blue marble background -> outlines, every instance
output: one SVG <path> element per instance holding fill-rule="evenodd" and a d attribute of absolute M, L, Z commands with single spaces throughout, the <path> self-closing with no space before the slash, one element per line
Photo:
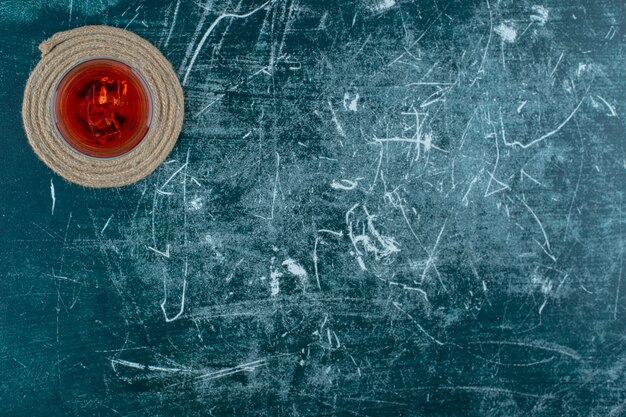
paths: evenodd
<path fill-rule="evenodd" d="M 624 280 L 625 91 L 626 4 L 616 0 L 273 0 L 153 0 L 0 0 L 0 350 L 0 416 L 97 416 L 617 416 L 626 415 L 626 287 Z M 185 88 L 186 116 L 183 132 L 169 160 L 146 180 L 121 189 L 93 190 L 67 183 L 39 162 L 27 144 L 20 115 L 23 86 L 40 57 L 36 46 L 55 32 L 87 24 L 105 24 L 129 29 L 156 44 L 171 61 Z"/>

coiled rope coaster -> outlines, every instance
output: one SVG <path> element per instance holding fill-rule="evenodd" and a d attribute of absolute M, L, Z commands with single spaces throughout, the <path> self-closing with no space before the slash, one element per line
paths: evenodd
<path fill-rule="evenodd" d="M 166 158 L 176 142 L 182 127 L 184 115 L 184 98 L 180 83 L 168 60 L 148 41 L 126 30 L 105 26 L 86 26 L 58 33 L 39 45 L 42 58 L 31 74 L 25 89 L 22 110 L 23 123 L 30 144 L 39 158 L 54 171 L 68 180 L 89 187 L 115 187 L 133 183 L 152 173 Z M 107 58 L 126 64 L 138 73 L 148 87 L 151 98 L 152 111 L 147 132 L 136 146 L 115 157 L 95 157 L 79 151 L 70 145 L 61 133 L 53 112 L 55 91 L 66 74 L 78 65 L 95 58 Z M 118 134 L 125 119 L 114 120 L 116 116 L 99 116 L 101 121 L 92 123 L 93 111 L 87 107 L 88 128 L 92 133 L 100 127 L 96 137 Z M 126 95 L 126 84 L 117 83 L 118 98 L 108 98 L 105 87 L 100 86 L 93 95 L 96 104 L 104 106 L 110 103 L 119 104 L 122 84 Z M 101 96 L 96 95 L 97 91 L 103 91 Z"/>

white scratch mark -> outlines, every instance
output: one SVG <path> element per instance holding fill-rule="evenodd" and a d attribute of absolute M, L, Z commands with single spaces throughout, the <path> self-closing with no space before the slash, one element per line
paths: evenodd
<path fill-rule="evenodd" d="M 182 368 L 173 368 L 163 367 L 159 366 L 145 365 L 135 362 L 119 359 L 112 359 L 110 360 L 113 370 L 116 371 L 115 365 L 119 365 L 135 369 L 151 371 L 156 372 L 168 372 L 172 373 L 187 372 L 192 372 L 191 370 Z"/>
<path fill-rule="evenodd" d="M 372 192 L 379 176 L 381 172 L 382 161 L 384 156 L 384 148 L 383 143 L 379 143 L 380 147 L 379 157 L 375 175 L 368 192 Z"/>
<path fill-rule="evenodd" d="M 51 208 L 51 215 L 54 215 L 55 204 L 56 202 L 55 191 L 55 189 L 52 178 L 50 182 L 51 201 L 52 199 Z"/>
<path fill-rule="evenodd" d="M 490 178 L 484 195 L 485 198 L 493 195 L 510 188 L 508 185 L 495 178 L 495 174 L 498 167 L 500 155 L 498 140 L 498 135 L 494 128 L 494 132 L 493 134 L 495 139 L 496 153 L 496 158 L 493 170 L 489 174 Z M 500 185 L 501 187 L 492 191 L 490 191 L 492 183 L 494 181 Z M 504 126 L 502 120 L 502 116 L 500 113 L 501 127 L 502 131 L 501 132 L 503 138 L 505 138 Z"/>
<path fill-rule="evenodd" d="M 524 144 L 518 141 L 508 142 L 503 136 L 504 144 L 507 146 L 516 146 L 521 148 L 526 149 L 554 135 L 560 131 L 573 117 L 578 111 L 585 99 L 584 97 L 574 109 L 570 115 L 555 129 L 536 139 L 526 144 Z"/>
<path fill-rule="evenodd" d="M 468 207 L 469 203 L 468 196 L 472 189 L 472 188 L 477 181 L 479 176 L 481 175 L 484 169 L 484 167 L 472 180 L 470 183 L 466 192 L 462 199 L 462 204 L 466 207 Z"/>
<path fill-rule="evenodd" d="M 435 271 L 437 275 L 440 284 L 446 293 L 448 293 L 448 290 L 442 279 L 440 274 L 435 263 L 435 255 L 442 236 L 447 222 L 447 218 L 443 224 L 438 235 L 434 245 L 430 253 L 421 277 L 421 283 L 425 280 L 428 270 L 432 267 Z"/>
<path fill-rule="evenodd" d="M 152 247 L 147 246 L 147 249 L 151 250 L 156 253 L 160 255 L 166 257 L 164 258 L 169 258 L 170 256 L 170 245 L 168 244 L 167 243 L 165 252 L 160 251 Z"/>
<path fill-rule="evenodd" d="M 54 269 L 53 272 L 51 276 L 54 280 L 55 279 L 72 282 L 77 284 L 81 284 L 80 281 L 64 276 L 62 276 L 54 274 Z"/>
<path fill-rule="evenodd" d="M 242 372 L 250 372 L 259 367 L 264 366 L 268 363 L 266 359 L 262 359 L 243 364 L 230 368 L 208 373 L 198 376 L 198 379 L 209 380 L 225 377 L 231 375 Z"/>
<path fill-rule="evenodd" d="M 199 182 L 195 177 L 188 175 L 188 176 L 191 180 L 191 181 L 197 185 L 197 186 L 202 187 L 202 184 L 200 183 Z"/>
<path fill-rule="evenodd" d="M 354 236 L 353 223 L 351 219 L 354 211 L 360 204 L 355 204 L 351 209 L 347 211 L 345 218 L 349 237 L 355 250 L 353 254 L 356 257 L 360 267 L 364 271 L 368 271 L 362 258 L 362 254 L 357 245 L 362 245 L 366 253 L 373 253 L 376 260 L 390 257 L 394 253 L 400 252 L 399 245 L 393 238 L 381 235 L 375 227 L 374 220 L 378 217 L 369 213 L 364 205 L 363 209 L 367 217 L 367 225 L 369 233 L 372 234 L 380 246 L 375 245 L 372 239 L 364 232 L 360 235 Z"/>
<path fill-rule="evenodd" d="M 401 304 L 397 302 L 393 301 L 392 303 L 398 310 L 402 312 L 411 319 L 412 322 L 417 326 L 419 330 L 431 340 L 437 344 L 438 345 L 443 347 L 444 343 L 435 338 L 426 331 L 408 312 L 401 308 Z"/>
<path fill-rule="evenodd" d="M 257 8 L 249 12 L 244 14 L 240 14 L 226 13 L 219 16 L 209 27 L 201 39 L 196 48 L 193 54 L 182 81 L 182 85 L 185 86 L 189 75 L 198 56 L 208 38 L 217 25 L 224 19 L 228 18 L 232 18 L 236 19 L 249 17 L 273 3 L 276 0 L 269 0 Z"/>
<path fill-rule="evenodd" d="M 523 167 L 520 171 L 520 178 L 522 182 L 523 180 L 523 178 L 526 177 L 532 181 L 533 182 L 541 186 L 543 186 L 543 184 L 534 178 L 524 171 Z"/>
<path fill-rule="evenodd" d="M 280 171 L 280 155 L 276 152 L 276 170 L 274 182 L 274 186 L 272 196 L 272 201 L 271 212 L 269 217 L 254 214 L 254 216 L 268 221 L 274 219 L 275 205 L 278 194 L 278 188 L 280 184 L 280 179 L 279 175 Z"/>
<path fill-rule="evenodd" d="M 418 293 L 424 300 L 426 303 L 430 305 L 430 302 L 428 298 L 428 294 L 423 289 L 414 287 L 411 287 L 405 284 L 393 281 L 389 281 L 384 279 L 380 277 L 378 277 L 378 279 L 386 283 L 390 286 L 395 286 L 408 291 L 414 291 Z"/>
<path fill-rule="evenodd" d="M 201 115 L 205 112 L 216 103 L 220 101 L 225 95 L 223 94 L 218 94 L 215 99 L 208 104 L 198 112 L 197 112 L 195 116 L 197 117 Z"/>
<path fill-rule="evenodd" d="M 165 192 L 161 190 L 172 181 L 174 177 L 179 174 L 182 170 L 186 168 L 187 164 L 185 163 L 172 174 L 159 188 L 158 186 L 157 192 L 159 192 L 163 194 L 168 194 Z"/>
<path fill-rule="evenodd" d="M 164 44 L 164 47 L 167 47 L 169 43 L 171 37 L 177 20 L 177 16 L 179 11 L 181 0 L 177 0 L 177 2 L 174 11 L 173 18 L 168 35 Z"/>
<path fill-rule="evenodd" d="M 615 296 L 614 308 L 613 313 L 613 320 L 617 320 L 619 299 L 620 299 L 620 293 L 622 282 L 623 271 L 624 261 L 624 251 L 623 248 L 620 252 L 619 259 L 620 266 L 619 267 L 619 271 L 616 289 Z M 623 236 L 623 230 L 622 224 L 623 226 L 622 209 L 621 211 L 623 197 L 620 194 L 620 209 L 619 218 L 620 222 L 619 223 L 619 236 Z"/>
<path fill-rule="evenodd" d="M 226 278 L 226 281 L 227 283 L 231 281 L 233 277 L 236 270 L 244 260 L 244 258 L 243 258 L 239 260 L 233 268 L 232 270 Z"/>
<path fill-rule="evenodd" d="M 557 62 L 550 75 L 551 78 L 555 73 L 558 67 L 561 62 L 564 55 L 564 52 L 562 52 Z"/>
<path fill-rule="evenodd" d="M 357 255 L 357 261 L 359 266 L 362 271 L 368 271 L 368 270 L 361 256 L 359 255 Z"/>
<path fill-rule="evenodd" d="M 328 100 L 329 107 L 332 115 L 332 120 L 334 123 L 340 136 L 344 137 L 345 139 L 345 132 L 337 117 L 336 113 L 334 109 L 330 100 Z M 340 143 L 343 148 L 343 143 L 340 139 Z"/>
<path fill-rule="evenodd" d="M 412 112 L 401 113 L 404 115 L 410 115 L 415 117 L 415 132 L 413 136 L 409 138 L 401 137 L 378 138 L 374 136 L 373 141 L 381 145 L 381 155 L 380 159 L 382 160 L 382 145 L 385 143 L 410 143 L 415 145 L 416 151 L 415 161 L 418 161 L 421 155 L 422 146 L 424 151 L 428 153 L 431 149 L 435 149 L 446 154 L 450 152 L 440 148 L 433 144 L 433 136 L 431 132 L 424 132 L 423 127 L 425 120 L 420 122 L 420 116 L 423 115 L 428 116 L 428 114 L 420 113 L 416 110 L 414 108 Z M 381 161 L 379 161 L 379 169 L 380 165 Z"/>
<path fill-rule="evenodd" d="M 612 117 L 618 116 L 617 115 L 617 114 L 614 106 L 610 105 L 604 98 L 598 95 L 597 98 L 599 99 L 606 105 L 610 112 L 609 116 Z"/>
<path fill-rule="evenodd" d="M 125 27 L 126 30 L 135 20 L 139 15 L 139 13 L 135 13 L 137 14 L 129 21 Z"/>
<path fill-rule="evenodd" d="M 369 232 L 373 235 L 380 244 L 383 250 L 379 250 L 372 245 L 371 245 L 369 249 L 374 251 L 377 254 L 383 257 L 386 257 L 396 252 L 400 252 L 399 245 L 393 238 L 381 235 L 374 225 L 374 221 L 378 217 L 375 215 L 370 215 L 370 214 L 365 206 L 362 207 L 367 217 L 367 223 Z M 366 249 L 368 249 L 367 244 L 370 240 L 366 240 Z"/>
<path fill-rule="evenodd" d="M 487 5 L 489 13 L 490 23 L 489 34 L 487 43 L 485 47 L 483 55 L 480 66 L 477 72 L 476 76 L 470 85 L 471 88 L 484 72 L 484 64 L 489 50 L 493 35 L 493 15 L 490 6 L 489 0 L 486 0 Z"/>
<path fill-rule="evenodd" d="M 358 178 L 353 181 L 351 180 L 343 179 L 338 181 L 334 180 L 331 184 L 331 188 L 338 190 L 345 190 L 347 191 L 355 189 L 358 185 L 358 181 L 363 178 Z"/>
<path fill-rule="evenodd" d="M 164 283 L 164 297 L 160 305 L 162 311 L 166 322 L 168 323 L 176 320 L 181 317 L 184 312 L 185 305 L 186 299 L 187 277 L 188 271 L 188 265 L 187 260 L 185 260 L 183 285 L 181 299 L 180 309 L 178 313 L 173 317 L 169 319 L 165 307 L 167 300 L 167 291 L 166 278 L 164 275 L 163 285 Z"/>
<path fill-rule="evenodd" d="M 101 230 L 101 235 L 102 235 L 108 226 L 110 222 L 113 217 L 113 215 L 111 215 L 107 221 L 104 226 Z"/>
<path fill-rule="evenodd" d="M 321 290 L 321 286 L 320 282 L 318 264 L 319 259 L 318 256 L 318 245 L 321 239 L 320 236 L 316 236 L 312 257 L 313 258 L 314 268 L 315 275 L 318 288 Z M 321 233 L 326 233 L 342 238 L 343 236 L 343 232 L 336 232 L 331 230 L 323 229 L 318 230 L 318 235 Z"/>
<path fill-rule="evenodd" d="M 159 189 L 158 190 L 157 188 L 156 193 L 161 195 L 170 196 L 174 194 L 173 192 L 169 192 L 163 191 Z"/>
<path fill-rule="evenodd" d="M 350 355 L 350 357 L 353 363 L 357 369 L 357 372 L 360 378 L 362 375 L 360 368 L 357 364 L 354 358 Z"/>
<path fill-rule="evenodd" d="M 592 64 L 580 63 L 579 62 L 578 67 L 576 72 L 577 78 L 579 78 L 585 73 L 593 69 Z"/>
<path fill-rule="evenodd" d="M 428 389 L 431 390 L 443 390 L 456 391 L 479 392 L 488 395 L 499 394 L 509 396 L 514 395 L 527 398 L 540 399 L 540 400 L 553 399 L 555 395 L 549 394 L 545 394 L 541 395 L 517 391 L 494 387 L 478 386 L 451 386 L 447 387 L 441 386 L 435 387 L 424 387 L 418 388 L 424 390 Z"/>
<path fill-rule="evenodd" d="M 483 345 L 483 344 L 500 345 L 516 346 L 520 347 L 538 349 L 562 354 L 562 355 L 570 357 L 576 360 L 581 360 L 582 358 L 580 354 L 572 349 L 564 346 L 553 343 L 542 341 L 478 341 L 476 342 L 470 342 L 470 344 L 474 344 Z"/>
<path fill-rule="evenodd" d="M 258 76 L 259 74 L 271 75 L 270 70 L 272 70 L 274 63 L 272 62 L 267 66 L 262 68 L 251 75 L 244 81 L 234 85 L 227 89 L 228 92 L 236 91 L 242 85 Z M 195 118 L 203 114 L 211 107 L 225 97 L 225 94 L 216 94 L 215 99 L 208 104 L 195 114 Z M 287 58 L 287 55 L 277 57 L 277 62 Z"/>
<path fill-rule="evenodd" d="M 540 220 L 533 210 L 530 208 L 524 200 L 518 197 L 518 198 L 527 209 L 532 215 L 539 226 L 544 238 L 544 244 L 542 244 L 537 241 L 539 245 L 543 250 L 552 260 L 556 262 L 556 259 L 552 253 L 550 245 L 547 234 Z"/>
<path fill-rule="evenodd" d="M 604 39 L 608 40 L 612 40 L 616 34 L 617 31 L 616 26 L 611 26 Z"/>

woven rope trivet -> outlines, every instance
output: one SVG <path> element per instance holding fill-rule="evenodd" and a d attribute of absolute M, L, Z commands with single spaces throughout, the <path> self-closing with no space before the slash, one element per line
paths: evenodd
<path fill-rule="evenodd" d="M 105 26 L 86 26 L 58 33 L 40 44 L 39 48 L 42 53 L 42 58 L 31 74 L 26 86 L 22 110 L 23 123 L 30 143 L 38 157 L 55 172 L 72 182 L 91 187 L 115 187 L 133 183 L 152 173 L 165 159 L 172 149 L 182 128 L 184 113 L 184 103 L 183 92 L 177 77 L 169 62 L 158 49 L 144 39 L 126 30 Z M 66 72 L 80 62 L 100 57 L 117 59 L 128 64 L 141 74 L 151 90 L 153 103 L 153 117 L 150 129 L 141 143 L 129 153 L 110 159 L 98 159 L 83 155 L 72 149 L 61 137 L 53 122 L 51 108 L 55 88 Z"/>

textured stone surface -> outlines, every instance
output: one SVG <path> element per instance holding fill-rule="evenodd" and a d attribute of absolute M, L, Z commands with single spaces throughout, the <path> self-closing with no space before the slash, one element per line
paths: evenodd
<path fill-rule="evenodd" d="M 626 367 L 623 202 L 625 187 L 624 5 L 622 1 L 433 1 L 371 0 L 349 1 L 102 1 L 56 1 L 16 6 L 14 1 L 0 4 L 0 81 L 21 88 L 0 90 L 3 151 L 0 157 L 0 414 L 74 416 L 372 415 L 501 416 L 622 415 L 626 412 Z M 187 120 L 171 159 L 146 180 L 122 189 L 89 191 L 52 175 L 30 150 L 20 123 L 20 90 L 38 59 L 37 44 L 57 31 L 94 23 L 126 27 L 155 43 L 171 61 L 185 87 Z"/>

